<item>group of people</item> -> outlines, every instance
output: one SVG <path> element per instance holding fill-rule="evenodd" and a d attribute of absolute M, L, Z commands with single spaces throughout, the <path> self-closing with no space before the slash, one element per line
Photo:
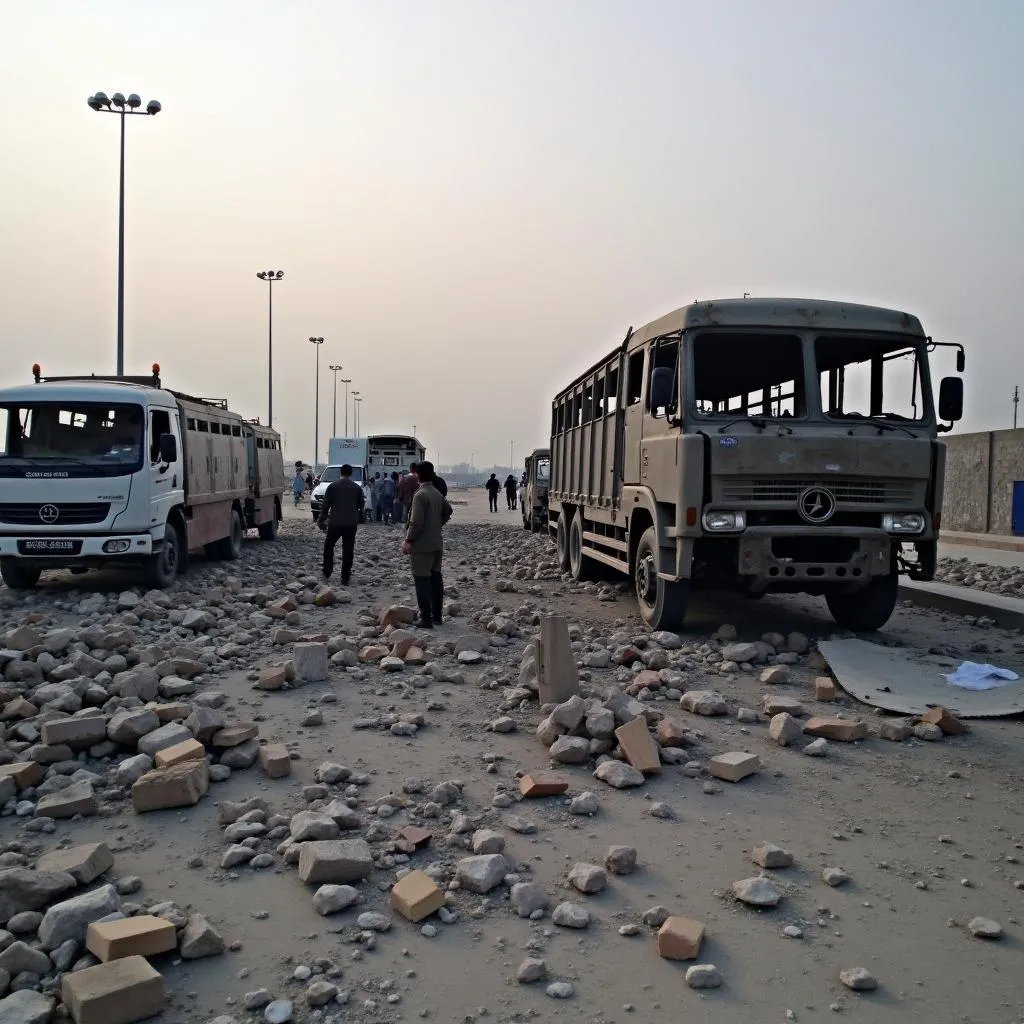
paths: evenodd
<path fill-rule="evenodd" d="M 514 476 L 510 472 L 503 484 L 498 479 L 495 473 L 492 473 L 485 485 L 488 493 L 489 505 L 489 511 L 498 512 L 498 497 L 503 487 L 505 492 L 508 510 L 515 510 L 518 506 L 518 485 Z"/>
<path fill-rule="evenodd" d="M 400 474 L 396 471 L 390 474 L 377 472 L 368 481 L 370 493 L 370 519 L 377 522 L 401 524 L 405 524 L 411 503 L 419 482 L 415 473 L 416 465 L 412 464 L 408 473 Z"/>
<path fill-rule="evenodd" d="M 304 494 L 312 491 L 315 481 L 311 470 L 304 470 L 301 463 L 296 463 L 295 472 L 292 483 L 293 496 L 295 506 L 299 505 Z"/>
<path fill-rule="evenodd" d="M 392 510 L 400 505 L 407 526 L 401 552 L 408 557 L 415 586 L 419 617 L 413 624 L 416 628 L 431 629 L 442 622 L 444 590 L 442 567 L 443 542 L 442 529 L 454 512 L 447 498 L 447 484 L 436 474 L 432 463 L 425 461 L 414 465 L 399 481 L 392 499 Z M 362 487 L 352 479 L 352 465 L 342 465 L 340 478 L 327 486 L 317 524 L 325 533 L 322 568 L 324 581 L 329 582 L 334 570 L 334 554 L 338 540 L 342 541 L 341 584 L 349 585 L 353 566 L 357 529 L 363 518 L 366 499 Z M 406 491 L 398 489 L 408 480 L 411 488 L 407 502 L 398 498 L 405 498 Z"/>

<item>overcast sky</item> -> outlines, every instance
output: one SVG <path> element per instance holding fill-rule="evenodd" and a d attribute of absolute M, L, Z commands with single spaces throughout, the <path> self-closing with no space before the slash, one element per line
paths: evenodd
<path fill-rule="evenodd" d="M 362 391 L 364 431 L 416 431 L 436 459 L 486 464 L 546 443 L 551 395 L 637 326 L 693 299 L 752 294 L 827 297 L 891 305 L 918 314 L 931 335 L 968 346 L 966 430 L 1010 426 L 1013 385 L 1024 385 L 1020 325 L 1024 316 L 1024 62 L 1020 58 L 1024 5 L 1018 0 L 708 0 L 470 0 L 79 2 L 0 0 L 0 386 L 28 380 L 33 360 L 50 372 L 113 372 L 115 355 L 118 125 L 85 105 L 93 91 L 136 93 L 164 104 L 161 115 L 128 122 L 126 226 L 126 367 L 137 374 L 159 360 L 168 387 L 227 399 L 243 415 L 266 417 L 267 291 L 256 270 L 285 270 L 274 290 L 275 423 L 291 456 L 310 458 L 314 441 L 314 335 L 321 336 L 320 449 L 332 429 L 331 361 Z"/>

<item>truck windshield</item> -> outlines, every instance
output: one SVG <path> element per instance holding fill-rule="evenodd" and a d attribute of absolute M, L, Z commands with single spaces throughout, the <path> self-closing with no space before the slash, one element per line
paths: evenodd
<path fill-rule="evenodd" d="M 144 410 L 137 404 L 32 402 L 0 405 L 0 473 L 4 476 L 59 472 L 71 476 L 111 476 L 133 472 L 141 467 L 144 453 Z"/>
<path fill-rule="evenodd" d="M 806 416 L 806 407 L 802 343 L 799 336 L 779 333 L 750 333 L 722 330 L 702 332 L 695 337 L 693 347 L 696 413 L 701 416 L 780 419 Z"/>
<path fill-rule="evenodd" d="M 329 483 L 339 479 L 341 475 L 341 469 L 340 465 L 326 467 L 319 479 L 319 483 Z M 363 479 L 363 472 L 361 467 L 353 466 L 351 479 L 357 483 L 361 483 Z"/>
<path fill-rule="evenodd" d="M 881 339 L 874 337 L 824 335 L 816 338 L 814 347 L 822 408 L 828 417 L 843 419 L 874 418 L 913 422 L 921 420 L 925 415 L 921 383 L 921 349 L 905 338 Z"/>
<path fill-rule="evenodd" d="M 537 483 L 545 486 L 549 484 L 550 476 L 550 459 L 546 458 L 537 459 L 535 475 Z"/>

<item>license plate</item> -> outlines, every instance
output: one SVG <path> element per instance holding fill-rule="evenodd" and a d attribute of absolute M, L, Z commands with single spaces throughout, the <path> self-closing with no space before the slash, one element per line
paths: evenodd
<path fill-rule="evenodd" d="M 52 555 L 77 554 L 81 548 L 81 540 L 42 538 L 34 539 L 19 540 L 17 545 L 20 554 L 27 555 Z"/>

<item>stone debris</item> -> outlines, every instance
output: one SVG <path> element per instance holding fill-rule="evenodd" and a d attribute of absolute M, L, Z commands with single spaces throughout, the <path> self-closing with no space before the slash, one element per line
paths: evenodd
<path fill-rule="evenodd" d="M 615 735 L 626 762 L 645 775 L 658 773 L 661 769 L 661 762 L 658 747 L 648 729 L 646 721 L 643 717 L 638 717 L 615 730 Z"/>
<path fill-rule="evenodd" d="M 1004 932 L 1002 926 L 993 920 L 982 917 L 974 917 L 968 923 L 967 927 L 970 933 L 975 937 L 990 940 L 997 940 L 1003 937 Z"/>
<path fill-rule="evenodd" d="M 521 777 L 519 781 L 519 787 L 521 795 L 526 798 L 535 798 L 561 795 L 568 790 L 568 782 L 558 776 L 548 772 L 532 772 Z"/>
<path fill-rule="evenodd" d="M 135 917 L 119 920 L 95 922 L 89 925 L 86 937 L 86 948 L 102 963 L 136 955 L 147 957 L 177 949 L 177 935 L 173 924 L 163 919 L 149 915 L 140 915 Z"/>
<path fill-rule="evenodd" d="M 517 970 L 517 981 L 521 984 L 532 984 L 546 979 L 548 974 L 546 962 L 542 959 L 531 957 L 527 957 L 519 966 Z"/>
<path fill-rule="evenodd" d="M 638 852 L 633 846 L 609 846 L 604 859 L 604 866 L 615 875 L 627 875 L 632 873 L 636 870 L 638 859 Z"/>
<path fill-rule="evenodd" d="M 732 886 L 733 893 L 738 900 L 750 906 L 761 908 L 772 908 L 778 905 L 782 898 L 782 894 L 765 876 L 758 876 L 734 882 Z"/>
<path fill-rule="evenodd" d="M 822 873 L 822 880 L 831 887 L 839 887 L 849 882 L 850 876 L 840 868 L 836 867 L 830 867 L 824 869 Z"/>
<path fill-rule="evenodd" d="M 762 766 L 758 755 L 742 752 L 729 752 L 712 757 L 708 764 L 708 770 L 711 775 L 722 780 L 736 783 L 759 771 Z"/>
<path fill-rule="evenodd" d="M 804 724 L 804 732 L 809 735 L 839 742 L 855 742 L 868 737 L 867 723 L 838 718 L 813 717 Z"/>
<path fill-rule="evenodd" d="M 804 731 L 803 726 L 788 712 L 783 711 L 773 716 L 769 724 L 769 735 L 779 746 L 787 747 L 792 745 L 802 738 Z"/>
<path fill-rule="evenodd" d="M 665 916 L 659 925 L 654 923 L 659 917 L 648 912 L 644 916 L 645 923 L 652 927 L 658 927 L 657 940 L 658 953 L 663 958 L 673 960 L 692 960 L 698 957 L 705 935 L 705 925 L 695 920 L 681 916 Z"/>
<path fill-rule="evenodd" d="M 938 727 L 944 735 L 954 736 L 966 734 L 969 730 L 965 723 L 948 712 L 944 707 L 932 707 L 921 718 L 922 723 L 933 725 Z"/>
<path fill-rule="evenodd" d="M 624 789 L 643 785 L 645 781 L 643 773 L 625 762 L 609 759 L 602 762 L 593 773 L 594 777 L 616 789 Z"/>
<path fill-rule="evenodd" d="M 794 862 L 793 854 L 770 842 L 763 842 L 756 845 L 751 852 L 751 860 L 759 866 L 765 869 L 781 869 L 791 867 Z"/>
<path fill-rule="evenodd" d="M 839 978 L 843 985 L 853 991 L 863 992 L 876 990 L 878 986 L 876 978 L 866 969 L 862 967 L 855 967 L 842 970 Z"/>
<path fill-rule="evenodd" d="M 399 913 L 408 920 L 415 923 L 420 921 L 439 910 L 446 902 L 445 895 L 424 871 L 412 871 L 400 879 L 392 888 L 390 896 L 390 905 Z"/>
<path fill-rule="evenodd" d="M 605 870 L 598 865 L 585 863 L 576 863 L 569 873 L 568 881 L 571 886 L 581 893 L 588 894 L 596 894 L 607 887 L 607 876 Z"/>
<path fill-rule="evenodd" d="M 456 876 L 462 887 L 473 893 L 484 895 L 500 884 L 510 869 L 508 861 L 499 853 L 464 858 L 457 863 Z"/>
<path fill-rule="evenodd" d="M 685 981 L 690 988 L 697 989 L 711 989 L 721 987 L 723 981 L 720 973 L 714 965 L 706 964 L 698 964 L 688 968 L 685 975 Z"/>
<path fill-rule="evenodd" d="M 562 927 L 579 930 L 587 928 L 590 923 L 590 913 L 584 908 L 570 902 L 564 902 L 556 906 L 552 913 L 552 920 L 554 924 Z"/>

